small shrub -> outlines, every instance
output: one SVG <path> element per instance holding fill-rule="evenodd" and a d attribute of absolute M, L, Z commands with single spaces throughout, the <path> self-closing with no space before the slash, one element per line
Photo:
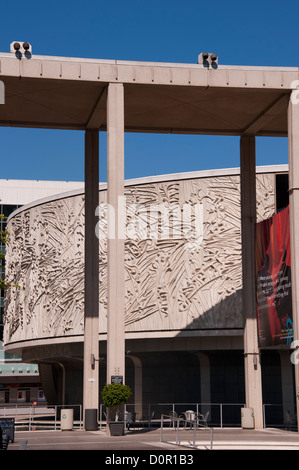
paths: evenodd
<path fill-rule="evenodd" d="M 116 383 L 107 384 L 103 387 L 102 394 L 103 403 L 107 408 L 111 408 L 123 405 L 127 402 L 132 393 L 130 387 L 127 385 Z"/>

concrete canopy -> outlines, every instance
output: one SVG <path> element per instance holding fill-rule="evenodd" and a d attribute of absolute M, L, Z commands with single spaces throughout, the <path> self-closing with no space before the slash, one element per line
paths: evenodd
<path fill-rule="evenodd" d="M 106 130 L 106 111 L 107 87 L 109 83 L 123 83 L 125 96 L 125 131 L 134 132 L 235 135 L 248 134 L 262 136 L 287 136 L 287 110 L 290 92 L 299 76 L 298 68 L 276 68 L 220 66 L 216 69 L 209 69 L 197 64 L 178 64 L 131 62 L 37 56 L 18 58 L 12 53 L 0 53 L 0 78 L 5 84 L 5 105 L 0 107 L 0 126 L 7 126 L 81 130 L 90 129 Z"/>

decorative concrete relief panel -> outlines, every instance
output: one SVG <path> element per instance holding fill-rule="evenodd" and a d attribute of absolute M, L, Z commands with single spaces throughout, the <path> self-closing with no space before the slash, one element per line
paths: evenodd
<path fill-rule="evenodd" d="M 239 176 L 234 176 L 197 179 L 132 187 L 127 189 L 127 201 L 128 205 L 138 202 L 144 214 L 156 205 L 171 207 L 191 208 L 190 229 L 181 232 L 170 224 L 174 222 L 178 223 L 179 217 L 168 217 L 170 237 L 161 236 L 166 224 L 158 230 L 157 240 L 150 239 L 130 240 L 126 241 L 126 331 L 151 330 L 202 329 L 235 328 L 243 326 L 241 299 L 242 280 L 241 271 L 240 193 Z M 264 218 L 272 215 L 274 208 L 273 176 L 261 175 L 257 184 L 258 218 Z M 197 214 L 197 220 L 202 218 L 202 233 L 194 228 L 196 213 L 194 208 L 199 204 L 203 207 Z"/>
<path fill-rule="evenodd" d="M 125 314 L 126 331 L 241 328 L 243 324 L 241 302 L 242 277 L 241 272 L 240 191 L 239 176 L 220 176 L 206 178 L 142 184 L 126 187 L 125 198 L 126 239 L 125 244 L 125 271 L 126 275 Z M 82 335 L 84 324 L 84 197 L 80 195 L 57 200 L 36 206 L 18 213 L 9 222 L 10 242 L 7 248 L 6 263 L 7 281 L 18 284 L 19 288 L 10 288 L 6 293 L 5 342 L 72 335 Z M 106 332 L 107 325 L 107 247 L 106 192 L 101 190 L 98 231 L 100 250 L 100 264 L 99 333 Z M 274 213 L 274 177 L 270 175 L 259 175 L 257 185 L 258 219 L 269 217 Z"/>
<path fill-rule="evenodd" d="M 81 334 L 83 329 L 84 291 L 84 201 L 82 197 L 72 197 L 51 202 L 34 207 L 18 214 L 9 222 L 10 240 L 7 248 L 6 263 L 7 281 L 15 283 L 20 287 L 8 289 L 6 296 L 5 341 L 13 341 L 43 337 L 62 336 L 69 334 Z"/>
<path fill-rule="evenodd" d="M 257 202 L 256 206 L 257 214 L 257 223 L 263 220 L 271 217 L 275 212 L 275 196 L 274 192 L 275 182 L 275 175 L 271 174 L 258 174 L 256 181 L 256 195 Z"/>

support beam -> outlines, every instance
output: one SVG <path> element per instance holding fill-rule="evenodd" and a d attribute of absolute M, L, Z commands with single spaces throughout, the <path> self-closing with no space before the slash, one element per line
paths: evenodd
<path fill-rule="evenodd" d="M 289 155 L 289 195 L 290 233 L 291 255 L 292 283 L 292 308 L 294 335 L 294 343 L 298 349 L 299 341 L 299 300 L 298 296 L 299 284 L 299 113 L 298 90 L 293 91 L 289 102 L 288 115 L 288 133 Z M 299 388 L 299 354 L 295 352 L 293 361 L 295 370 L 295 386 L 297 395 Z M 297 418 L 299 415 L 299 400 L 296 398 L 297 410 Z M 299 420 L 297 419 L 298 425 L 299 431 Z"/>
<path fill-rule="evenodd" d="M 125 384 L 125 344 L 124 321 L 125 283 L 124 252 L 124 238 L 120 224 L 122 215 L 119 205 L 120 198 L 124 197 L 124 89 L 123 84 L 110 83 L 108 87 L 107 114 L 107 188 L 108 216 L 108 238 L 107 297 L 108 312 L 107 315 L 107 383 L 111 383 L 111 377 L 114 376 L 122 377 Z"/>
<path fill-rule="evenodd" d="M 243 298 L 244 332 L 245 379 L 246 407 L 253 408 L 255 420 L 255 429 L 263 429 L 262 395 L 261 374 L 261 368 L 258 342 L 255 289 L 255 239 L 256 203 L 255 140 L 254 136 L 242 136 L 240 152 L 241 160 L 240 164 L 241 176 L 241 222 L 242 244 Z"/>
<path fill-rule="evenodd" d="M 99 241 L 95 232 L 96 222 L 96 210 L 99 204 L 99 133 L 95 130 L 86 130 L 85 135 L 85 300 L 84 331 L 84 362 L 83 395 L 84 425 L 86 430 L 96 430 L 98 426 L 97 416 L 98 412 L 99 394 L 99 368 L 97 360 L 91 361 L 94 358 L 98 359 L 99 351 Z"/>
<path fill-rule="evenodd" d="M 266 129 L 268 124 L 273 120 L 274 120 L 286 110 L 288 103 L 288 99 L 289 99 L 288 95 L 284 93 L 279 96 L 269 105 L 260 113 L 256 116 L 254 118 L 243 130 L 243 134 L 250 135 L 257 134 L 262 129 Z"/>

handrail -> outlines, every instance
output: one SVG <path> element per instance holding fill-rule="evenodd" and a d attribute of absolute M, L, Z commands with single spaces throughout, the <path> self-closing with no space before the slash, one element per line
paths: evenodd
<path fill-rule="evenodd" d="M 165 440 L 163 440 L 163 435 L 165 418 L 169 421 L 173 423 L 176 423 L 175 428 L 176 433 L 175 434 L 176 437 L 175 442 L 176 445 L 182 445 L 180 440 L 180 430 L 181 432 L 180 424 L 183 420 L 182 418 L 169 415 L 161 415 L 160 441 L 161 442 L 170 443 L 169 441 Z M 210 450 L 214 449 L 213 448 L 213 428 L 208 426 L 198 425 L 196 421 L 197 420 L 190 421 L 192 420 L 188 421 L 192 424 L 193 432 L 193 443 L 192 447 L 194 448 L 198 448 L 198 444 L 197 446 L 196 441 L 197 434 L 196 433 L 199 427 L 200 428 L 209 429 L 211 434 L 210 435 Z M 186 445 L 184 442 L 184 447 L 186 447 Z"/>
<path fill-rule="evenodd" d="M 153 411 L 155 410 L 155 422 L 158 418 L 156 417 L 169 412 L 165 408 L 167 407 L 174 412 L 174 411 L 178 411 L 178 414 L 180 414 L 187 409 L 193 408 L 196 413 L 203 412 L 199 410 L 212 410 L 213 407 L 214 412 L 210 411 L 210 417 L 209 422 L 214 415 L 214 421 L 213 425 L 221 426 L 221 428 L 225 426 L 225 415 L 223 411 L 224 407 L 239 407 L 240 411 L 239 415 L 234 414 L 233 419 L 236 424 L 236 419 L 240 419 L 237 425 L 241 425 L 241 408 L 246 405 L 243 403 L 193 403 L 178 403 L 168 402 L 162 403 L 145 404 L 139 403 L 127 404 L 126 407 L 130 409 L 139 407 L 147 410 L 145 414 L 149 417 L 151 416 Z M 215 416 L 218 416 L 217 424 L 215 424 Z M 100 408 L 100 422 L 102 413 Z M 230 421 L 229 426 L 233 425 Z"/>
<path fill-rule="evenodd" d="M 9 404 L 9 403 L 4 406 L 0 405 L 0 417 L 14 416 L 15 418 L 20 417 L 25 420 L 28 419 L 28 427 L 29 431 L 37 427 L 37 422 L 36 424 L 35 419 L 41 416 L 54 417 L 54 422 L 47 420 L 48 424 L 54 424 L 54 430 L 58 429 L 57 428 L 57 423 L 60 423 L 59 414 L 59 410 L 69 408 L 77 409 L 79 417 L 78 421 L 79 429 L 82 429 L 83 421 L 82 404 L 58 405 L 52 405 L 45 403 L 39 403 L 34 405 L 30 403 L 14 404 Z M 21 423 L 15 420 L 15 425 L 21 425 Z"/>
<path fill-rule="evenodd" d="M 170 411 L 175 412 L 179 415 L 184 411 L 191 409 L 196 413 L 210 410 L 209 424 L 215 427 L 223 427 L 232 425 L 237 426 L 241 425 L 241 412 L 240 415 L 240 424 L 238 420 L 238 412 L 235 411 L 231 413 L 230 410 L 237 406 L 241 409 L 245 405 L 241 403 L 170 403 L 149 403 L 151 404 L 134 403 L 125 405 L 125 411 L 133 411 L 137 412 L 137 422 L 146 423 L 150 429 L 154 425 L 159 425 L 161 415 L 169 415 Z M 59 414 L 59 410 L 63 408 L 72 408 L 76 409 L 78 418 L 75 425 L 83 428 L 83 416 L 82 405 L 78 404 L 72 405 L 52 405 L 44 402 L 40 402 L 34 405 L 31 403 L 0 403 L 0 417 L 14 416 L 18 419 L 23 415 L 24 419 L 28 421 L 29 428 L 38 426 L 36 422 L 39 414 L 49 417 L 47 421 L 55 430 L 60 423 Z M 264 429 L 268 426 L 275 427 L 288 426 L 297 427 L 296 411 L 289 407 L 292 422 L 285 423 L 283 415 L 284 411 L 284 404 L 263 404 Z M 104 416 L 105 407 L 101 403 L 99 407 L 98 420 L 100 429 L 106 425 L 106 420 Z M 266 421 L 266 410 L 272 410 L 276 408 L 278 409 L 282 419 L 273 424 L 273 418 L 270 420 L 272 413 L 268 415 Z M 17 426 L 21 424 L 19 420 L 15 420 Z M 53 416 L 53 421 L 49 421 L 50 416 Z M 228 411 L 224 414 L 224 408 Z"/>

